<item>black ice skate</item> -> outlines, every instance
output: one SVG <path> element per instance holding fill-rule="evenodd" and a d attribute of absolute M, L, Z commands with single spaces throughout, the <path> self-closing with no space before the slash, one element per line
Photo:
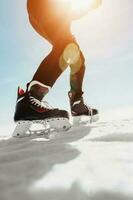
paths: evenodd
<path fill-rule="evenodd" d="M 90 107 L 85 104 L 83 98 L 83 93 L 78 95 L 74 92 L 71 92 L 71 90 L 68 94 L 70 101 L 71 114 L 73 118 L 73 123 L 75 123 L 76 124 L 81 122 L 82 120 L 81 118 L 83 117 L 87 119 L 84 121 L 96 122 L 99 118 L 98 114 L 98 110 Z"/>
<path fill-rule="evenodd" d="M 14 117 L 14 121 L 17 122 L 17 126 L 13 134 L 13 136 L 19 137 L 23 137 L 28 135 L 31 134 L 30 129 L 31 125 L 36 123 L 43 124 L 46 129 L 67 130 L 70 126 L 68 112 L 64 110 L 59 110 L 58 108 L 54 108 L 49 105 L 46 101 L 43 101 L 43 97 L 47 94 L 50 88 L 49 86 L 44 85 L 41 83 L 37 81 L 33 81 L 26 85 L 28 86 L 25 93 L 22 89 L 18 88 L 18 95 L 17 100 L 15 113 Z"/>

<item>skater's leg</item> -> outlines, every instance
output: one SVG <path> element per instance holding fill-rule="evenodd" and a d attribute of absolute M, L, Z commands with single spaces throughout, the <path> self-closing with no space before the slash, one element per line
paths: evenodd
<path fill-rule="evenodd" d="M 33 77 L 32 81 L 35 80 L 40 82 L 51 87 L 52 87 L 55 82 L 57 79 L 66 68 L 68 65 L 66 61 L 64 59 L 62 55 L 65 48 L 69 42 L 71 43 L 74 39 L 69 30 L 63 30 L 67 32 L 66 33 L 65 36 L 63 33 L 63 35 L 57 32 L 58 33 L 54 33 L 50 31 L 50 27 L 46 27 L 45 21 L 43 16 L 44 12 L 41 12 L 41 15 L 36 15 L 36 13 L 32 12 L 32 6 L 30 10 L 29 8 L 29 20 L 32 26 L 36 31 L 40 35 L 47 40 L 53 45 L 53 48 L 49 55 L 45 58 L 44 59 L 38 68 L 36 72 Z M 55 36 L 56 34 L 56 38 Z"/>
<path fill-rule="evenodd" d="M 47 36 L 45 29 L 44 31 L 43 23 L 41 21 L 37 21 L 37 20 L 30 16 L 29 15 L 29 19 L 30 23 L 34 29 L 34 31 L 35 29 L 37 33 L 47 40 L 52 44 L 52 42 L 50 38 L 49 36 L 48 38 L 48 34 Z"/>
<path fill-rule="evenodd" d="M 70 73 L 70 92 L 67 94 L 69 94 L 70 104 L 72 116 L 80 116 L 85 115 L 91 117 L 90 120 L 93 121 L 98 120 L 95 118 L 94 120 L 94 115 L 95 117 L 98 113 L 98 111 L 97 110 L 87 106 L 84 102 L 83 96 L 83 92 L 82 88 L 85 71 L 85 60 L 83 55 L 80 49 L 79 48 L 80 53 L 77 62 L 71 64 L 70 67 L 71 68 Z"/>
<path fill-rule="evenodd" d="M 63 45 L 55 45 L 52 50 L 50 54 L 43 60 L 36 72 L 33 78 L 33 80 L 36 80 L 42 83 L 51 87 L 53 86 L 55 82 L 68 65 L 70 65 L 70 81 L 71 91 L 76 93 L 76 96 L 81 96 L 83 92 L 82 89 L 83 80 L 85 71 L 85 66 L 84 62 L 85 60 L 83 55 L 79 48 L 78 44 L 74 41 L 73 36 L 72 39 L 68 42 L 65 41 Z M 69 52 L 71 52 L 71 49 L 68 48 L 68 46 L 70 47 L 72 46 L 73 48 L 73 45 L 77 46 L 77 47 L 79 54 L 79 56 L 77 52 L 75 54 L 72 50 L 72 52 L 70 55 L 71 58 L 69 60 Z M 75 61 L 71 56 L 71 55 L 76 57 Z M 69 62 L 71 63 L 72 61 L 72 64 L 69 64 Z M 67 51 L 68 49 L 68 53 Z"/>
<path fill-rule="evenodd" d="M 85 60 L 84 57 L 81 51 L 80 50 L 80 54 L 79 58 L 76 63 L 71 64 L 70 67 L 71 71 L 70 69 L 70 88 L 71 92 L 75 93 L 75 97 L 77 97 L 77 98 L 82 96 L 83 92 L 82 88 L 83 84 L 83 82 L 85 71 L 85 62 L 84 64 Z"/>
<path fill-rule="evenodd" d="M 61 74 L 66 68 L 68 65 L 62 57 L 62 53 L 64 49 L 64 47 L 56 46 L 54 46 L 51 52 L 42 62 L 36 72 L 34 76 L 33 75 L 33 80 L 36 80 L 42 83 L 51 87 L 53 86 L 55 82 Z"/>

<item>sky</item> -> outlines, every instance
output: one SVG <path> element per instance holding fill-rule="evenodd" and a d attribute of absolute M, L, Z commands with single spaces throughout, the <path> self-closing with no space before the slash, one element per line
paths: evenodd
<path fill-rule="evenodd" d="M 132 90 L 133 84 L 133 80 L 132 76 L 133 72 L 133 14 L 133 1 L 129 0 L 103 0 L 103 4 L 101 8 L 91 12 L 88 15 L 81 19 L 73 22 L 72 27 L 72 31 L 80 45 L 86 59 L 86 72 L 84 82 L 84 93 L 85 101 L 89 104 L 96 107 L 101 111 L 109 109 L 114 109 L 120 107 L 133 106 L 133 94 Z M 0 5 L 0 83 L 1 93 L 0 108 L 1 112 L 0 125 L 0 129 L 13 123 L 13 117 L 16 99 L 16 92 L 18 85 L 20 85 L 25 88 L 26 83 L 30 81 L 39 64 L 51 49 L 51 45 L 34 31 L 30 24 L 29 24 L 26 7 L 26 0 L 1 0 Z M 69 90 L 69 67 L 58 80 L 46 98 L 51 105 L 62 108 L 69 109 L 69 103 L 67 93 Z"/>

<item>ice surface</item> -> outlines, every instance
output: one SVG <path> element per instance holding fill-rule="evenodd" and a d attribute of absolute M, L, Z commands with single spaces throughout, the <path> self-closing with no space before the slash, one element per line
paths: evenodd
<path fill-rule="evenodd" d="M 37 138 L 32 137 L 28 138 L 17 139 L 6 137 L 2 137 L 0 143 L 0 200 L 37 200 L 66 200 L 75 198 L 77 200 L 129 200 L 133 199 L 133 115 L 132 108 L 126 109 L 112 111 L 101 114 L 101 119 L 98 123 L 90 125 L 81 125 L 78 127 L 74 127 L 66 133 L 55 134 L 55 136 L 51 141 L 40 136 Z"/>

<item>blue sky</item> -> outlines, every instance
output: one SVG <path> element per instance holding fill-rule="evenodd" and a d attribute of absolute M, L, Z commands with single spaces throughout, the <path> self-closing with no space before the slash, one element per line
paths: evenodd
<path fill-rule="evenodd" d="M 82 19 L 74 22 L 72 26 L 72 31 L 76 37 L 86 57 L 86 74 L 84 82 L 85 99 L 87 103 L 95 106 L 102 110 L 110 109 L 119 107 L 132 106 L 133 104 L 133 94 L 132 90 L 133 86 L 133 22 L 133 1 L 129 0 L 103 0 L 103 6 L 98 10 L 92 12 Z M 12 120 L 13 116 L 16 98 L 16 90 L 18 85 L 25 87 L 25 85 L 32 77 L 38 66 L 44 57 L 47 55 L 51 48 L 47 41 L 43 40 L 32 28 L 29 24 L 26 9 L 26 0 L 1 0 L 0 5 L 0 78 L 1 98 L 0 102 L 1 114 L 0 125 L 1 127 L 13 122 Z M 67 93 L 69 89 L 69 68 L 59 79 L 47 97 L 52 105 L 68 109 L 69 107 Z"/>

